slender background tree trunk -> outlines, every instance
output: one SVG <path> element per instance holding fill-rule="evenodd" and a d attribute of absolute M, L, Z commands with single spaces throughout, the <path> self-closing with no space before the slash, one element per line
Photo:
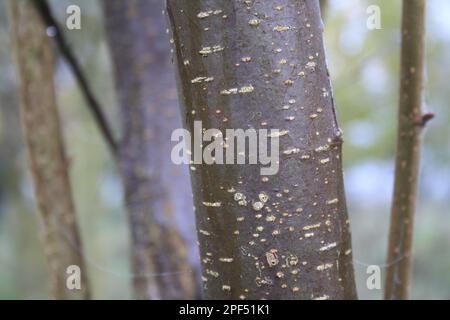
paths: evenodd
<path fill-rule="evenodd" d="M 394 194 L 392 203 L 390 235 L 387 261 L 388 265 L 386 281 L 385 299 L 408 299 L 410 288 L 412 242 L 414 214 L 417 200 L 417 191 L 421 146 L 421 132 L 427 121 L 433 118 L 431 114 L 422 114 L 422 96 L 424 71 L 425 43 L 425 0 L 403 0 L 402 32 L 401 67 L 401 80 L 398 128 Z"/>
<path fill-rule="evenodd" d="M 132 249 L 135 277 L 134 282 L 136 297 L 144 299 L 179 299 L 194 298 L 199 291 L 196 274 L 198 255 L 195 243 L 195 238 L 192 196 L 187 168 L 175 166 L 171 161 L 171 131 L 182 126 L 177 103 L 175 77 L 171 66 L 169 42 L 163 11 L 163 1 L 155 0 L 103 1 L 107 32 L 115 73 L 116 86 L 122 111 L 123 139 L 120 145 L 120 165 L 124 183 L 132 233 Z"/>
<path fill-rule="evenodd" d="M 264 177 L 260 175 L 261 165 L 192 165 L 191 173 L 203 272 L 203 285 L 206 298 L 221 299 L 355 299 L 356 295 L 353 271 L 350 234 L 343 183 L 341 152 L 342 136 L 337 123 L 322 39 L 323 30 L 318 1 L 281 0 L 276 2 L 227 0 L 207 1 L 167 0 L 167 7 L 172 29 L 179 80 L 179 90 L 185 126 L 192 133 L 195 120 L 201 120 L 204 128 L 229 129 L 279 129 L 282 133 L 280 139 L 280 169 L 277 175 Z"/>
<path fill-rule="evenodd" d="M 52 46 L 46 34 L 46 29 L 30 1 L 24 0 L 9 1 L 12 35 L 15 46 L 17 64 L 20 81 L 21 114 L 28 151 L 37 203 L 41 214 L 43 230 L 43 243 L 50 271 L 49 275 L 51 280 L 53 297 L 57 299 L 88 299 L 89 295 L 82 255 L 82 249 L 76 221 L 76 216 L 72 198 L 68 174 L 68 164 L 65 156 L 63 140 L 59 122 L 59 117 L 55 99 L 53 76 L 53 57 Z M 66 285 L 67 275 L 66 270 L 70 265 L 75 265 L 81 268 L 81 290 L 69 290 Z"/>

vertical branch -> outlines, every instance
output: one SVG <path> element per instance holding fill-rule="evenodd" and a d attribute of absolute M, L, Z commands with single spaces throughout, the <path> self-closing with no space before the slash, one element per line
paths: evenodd
<path fill-rule="evenodd" d="M 421 148 L 421 132 L 427 121 L 431 119 L 431 114 L 422 115 L 422 94 L 424 73 L 425 35 L 425 0 L 403 0 L 402 32 L 400 100 L 399 104 L 397 146 L 394 193 L 391 211 L 391 220 L 387 263 L 388 263 L 385 294 L 385 299 L 407 299 L 409 295 L 411 270 L 411 257 L 414 214 L 417 200 L 417 189 Z"/>
<path fill-rule="evenodd" d="M 30 1 L 26 0 L 11 0 L 10 5 L 12 37 L 15 44 L 16 57 L 20 80 L 21 115 L 25 136 L 37 202 L 43 224 L 43 243 L 50 271 L 53 297 L 57 299 L 85 299 L 89 297 L 82 252 L 80 237 L 78 231 L 74 206 L 72 198 L 67 165 L 55 96 L 53 78 L 53 50 L 50 42 L 46 34 L 46 29 Z M 81 290 L 70 290 L 66 285 L 67 277 L 66 270 L 70 265 L 75 265 L 81 268 Z"/>
<path fill-rule="evenodd" d="M 326 65 L 319 5 L 318 1 L 302 1 L 280 0 L 275 7 L 272 1 L 208 0 L 189 1 L 181 0 L 167 0 L 167 7 L 173 35 L 174 49 L 179 79 L 179 95 L 186 129 L 195 135 L 204 132 L 193 124 L 201 120 L 204 130 L 212 129 L 215 143 L 225 149 L 233 149 L 234 154 L 226 165 L 200 163 L 196 161 L 190 165 L 202 266 L 205 298 L 223 299 L 356 299 L 352 260 L 350 230 L 343 183 L 341 154 L 342 138 L 336 119 L 331 87 Z M 236 164 L 235 136 L 229 136 L 226 129 L 278 129 L 280 133 L 273 135 L 259 131 L 259 142 L 280 137 L 280 157 L 274 157 L 276 147 L 271 148 L 273 166 L 279 166 L 279 172 L 273 175 L 261 173 L 262 164 L 249 164 L 249 156 L 245 164 Z M 201 143 L 195 139 L 192 153 L 196 153 Z M 219 159 L 220 148 L 213 156 Z M 226 142 L 217 139 L 223 136 Z"/>
<path fill-rule="evenodd" d="M 196 250 L 195 238 L 187 226 L 193 226 L 192 195 L 187 167 L 175 166 L 171 161 L 171 132 L 181 126 L 181 119 L 176 98 L 176 84 L 170 57 L 169 39 L 166 33 L 166 22 L 162 12 L 164 7 L 162 0 L 105 0 L 103 4 L 107 35 L 114 68 L 115 81 L 121 110 L 121 122 L 124 135 L 120 145 L 119 161 L 124 185 L 132 238 L 132 258 L 135 275 L 134 281 L 135 297 L 142 299 L 185 299 L 194 298 L 199 289 L 194 267 L 189 259 L 189 253 Z"/>

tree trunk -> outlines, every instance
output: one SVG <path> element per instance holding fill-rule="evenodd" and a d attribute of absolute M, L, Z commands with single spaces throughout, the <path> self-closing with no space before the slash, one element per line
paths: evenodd
<path fill-rule="evenodd" d="M 391 213 L 391 222 L 388 254 L 385 299 L 408 299 L 410 286 L 412 238 L 414 215 L 417 197 L 417 189 L 421 148 L 421 132 L 427 121 L 432 118 L 432 114 L 422 115 L 422 96 L 424 69 L 425 37 L 425 0 L 403 0 L 402 34 L 401 71 L 401 81 L 399 111 L 398 133 L 394 192 Z"/>
<path fill-rule="evenodd" d="M 279 0 L 275 5 L 271 1 L 203 0 L 195 1 L 167 0 L 167 7 L 172 29 L 179 80 L 179 92 L 185 126 L 192 133 L 194 129 L 194 121 L 201 121 L 205 129 L 215 128 L 223 132 L 227 129 L 279 129 L 279 133 L 269 137 L 280 139 L 279 173 L 271 176 L 260 176 L 261 165 L 192 164 L 191 174 L 202 265 L 205 297 L 215 299 L 356 299 L 351 248 L 351 242 L 344 190 L 341 155 L 342 137 L 337 123 L 322 39 L 323 30 L 318 1 Z"/>
<path fill-rule="evenodd" d="M 43 227 L 43 243 L 50 271 L 53 297 L 57 299 L 85 299 L 89 297 L 84 265 L 82 255 L 82 249 L 76 221 L 76 215 L 72 198 L 68 174 L 68 164 L 65 156 L 64 147 L 55 98 L 53 78 L 53 54 L 51 44 L 46 34 L 46 29 L 29 0 L 15 0 L 10 2 L 11 22 L 12 35 L 15 42 L 16 57 L 20 80 L 21 115 L 24 128 L 36 199 L 41 215 Z M 65 285 L 68 277 L 66 270 L 70 265 L 75 265 L 81 268 L 81 290 L 71 290 Z"/>
<path fill-rule="evenodd" d="M 196 252 L 192 196 L 187 168 L 175 166 L 170 160 L 171 144 L 170 137 L 172 130 L 180 127 L 181 123 L 176 97 L 176 83 L 170 60 L 169 38 L 166 33 L 165 19 L 162 13 L 164 1 L 156 0 L 133 0 L 129 1 L 117 0 L 103 2 L 106 26 L 115 73 L 115 79 L 122 113 L 123 139 L 120 145 L 120 165 L 124 183 L 132 233 L 132 257 L 135 275 L 134 284 L 137 299 L 183 299 L 194 298 L 199 291 L 195 270 L 199 268 L 192 265 L 193 260 L 199 256 Z M 188 253 L 194 258 L 189 260 Z"/>

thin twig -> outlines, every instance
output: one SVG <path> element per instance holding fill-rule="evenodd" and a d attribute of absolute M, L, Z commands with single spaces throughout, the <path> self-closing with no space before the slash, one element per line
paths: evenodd
<path fill-rule="evenodd" d="M 416 208 L 418 179 L 421 149 L 421 132 L 427 121 L 434 116 L 430 113 L 423 114 L 422 107 L 422 94 L 424 74 L 425 36 L 425 0 L 403 0 L 402 32 L 400 100 L 399 104 L 397 146 L 394 193 L 392 203 L 387 264 L 385 299 L 408 299 L 410 288 L 412 246 L 414 213 Z M 397 263 L 391 262 L 398 261 L 399 257 L 405 257 Z"/>
<path fill-rule="evenodd" d="M 46 0 L 34 0 L 33 2 L 37 10 L 48 28 L 54 28 L 55 32 L 54 40 L 61 54 L 68 64 L 71 69 L 93 115 L 113 155 L 116 156 L 117 152 L 117 146 L 111 129 L 103 112 L 101 107 L 92 90 L 87 79 L 82 70 L 80 64 L 73 53 L 58 23 L 52 13 L 51 9 Z"/>

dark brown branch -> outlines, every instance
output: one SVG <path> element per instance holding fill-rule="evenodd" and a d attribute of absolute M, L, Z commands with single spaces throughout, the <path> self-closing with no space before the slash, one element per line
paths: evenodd
<path fill-rule="evenodd" d="M 411 270 L 411 256 L 414 214 L 417 200 L 417 190 L 421 149 L 421 132 L 426 123 L 434 117 L 432 113 L 422 114 L 422 94 L 424 73 L 425 33 L 425 0 L 403 0 L 401 74 L 398 132 L 394 193 L 392 207 L 388 254 L 385 299 L 408 299 L 409 295 Z"/>
<path fill-rule="evenodd" d="M 34 0 L 33 3 L 47 27 L 54 28 L 55 32 L 54 40 L 61 54 L 68 64 L 71 69 L 92 113 L 113 155 L 115 156 L 117 152 L 117 145 L 110 127 L 100 105 L 93 92 L 86 77 L 83 72 L 79 62 L 73 53 L 58 23 L 52 13 L 51 9 L 46 0 Z"/>

